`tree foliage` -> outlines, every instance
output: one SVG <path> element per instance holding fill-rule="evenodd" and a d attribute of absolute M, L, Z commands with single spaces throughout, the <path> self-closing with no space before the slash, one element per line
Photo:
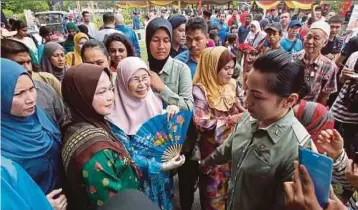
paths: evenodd
<path fill-rule="evenodd" d="M 28 1 L 10 0 L 6 0 L 1 4 L 2 8 L 2 9 L 11 11 L 15 14 L 23 13 L 23 10 L 26 9 L 32 10 L 34 12 L 46 11 L 50 10 L 50 4 L 49 0 L 39 1 Z"/>

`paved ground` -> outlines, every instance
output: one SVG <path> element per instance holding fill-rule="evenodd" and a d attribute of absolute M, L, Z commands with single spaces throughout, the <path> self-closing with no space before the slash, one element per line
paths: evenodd
<path fill-rule="evenodd" d="M 175 176 L 174 179 L 174 199 L 173 203 L 174 203 L 175 210 L 185 210 L 180 208 L 179 197 L 178 179 L 178 176 Z M 200 202 L 199 194 L 199 190 L 197 190 L 195 194 L 194 202 L 192 208 L 192 210 L 199 210 L 201 209 Z"/>

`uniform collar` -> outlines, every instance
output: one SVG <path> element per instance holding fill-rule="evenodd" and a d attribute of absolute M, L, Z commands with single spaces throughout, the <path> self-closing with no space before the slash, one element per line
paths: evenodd
<path fill-rule="evenodd" d="M 170 57 L 172 56 L 169 56 L 161 71 L 160 70 L 159 74 L 166 73 L 168 76 L 170 73 L 170 68 L 171 70 L 170 65 L 172 64 L 172 60 L 174 60 Z"/>
<path fill-rule="evenodd" d="M 262 130 L 267 132 L 270 137 L 270 138 L 275 145 L 284 135 L 285 135 L 287 130 L 292 126 L 293 120 L 295 118 L 292 108 L 286 115 L 279 120 L 265 128 L 259 128 L 258 130 L 258 121 L 250 116 L 250 120 L 252 125 L 252 130 L 255 132 L 259 130 Z"/>

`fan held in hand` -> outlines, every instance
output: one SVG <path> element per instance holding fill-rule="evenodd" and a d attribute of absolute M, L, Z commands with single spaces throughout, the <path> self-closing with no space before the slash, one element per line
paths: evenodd
<path fill-rule="evenodd" d="M 192 112 L 188 111 L 181 111 L 168 120 L 167 118 L 167 114 L 158 115 L 150 119 L 142 125 L 136 134 L 132 139 L 131 144 L 136 152 L 142 155 L 149 157 L 154 157 L 157 161 L 161 162 L 165 162 L 179 155 L 181 151 L 192 116 Z"/>

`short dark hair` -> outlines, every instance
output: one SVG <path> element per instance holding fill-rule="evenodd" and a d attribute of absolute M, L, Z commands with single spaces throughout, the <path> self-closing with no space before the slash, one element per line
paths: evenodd
<path fill-rule="evenodd" d="M 1 44 L 1 58 L 5 58 L 10 59 L 11 55 L 15 55 L 19 53 L 28 53 L 31 58 L 30 50 L 26 45 L 21 42 L 15 40 L 7 39 L 2 39 Z M 37 65 L 35 65 L 31 57 L 32 70 L 35 72 L 39 72 L 40 70 Z"/>
<path fill-rule="evenodd" d="M 84 18 L 85 14 L 90 14 L 89 11 L 84 11 L 83 10 L 82 15 Z"/>
<path fill-rule="evenodd" d="M 214 39 L 218 37 L 218 33 L 215 31 L 210 31 L 209 34 L 209 38 L 215 41 Z"/>
<path fill-rule="evenodd" d="M 108 57 L 109 55 L 109 54 L 104 44 L 101 42 L 95 39 L 90 40 L 86 41 L 82 47 L 81 51 L 81 55 L 82 59 L 83 59 L 85 51 L 88 49 L 92 48 L 96 48 L 100 49 L 103 53 L 104 55 Z"/>
<path fill-rule="evenodd" d="M 106 39 L 104 43 L 107 50 L 108 51 L 110 44 L 114 41 L 118 41 L 122 43 L 126 48 L 127 52 L 127 56 L 136 56 L 133 46 L 129 39 L 127 37 L 120 33 L 111 33 Z"/>
<path fill-rule="evenodd" d="M 213 30 L 219 30 L 219 28 L 217 24 L 214 24 L 210 23 L 208 27 L 209 32 Z"/>
<path fill-rule="evenodd" d="M 106 24 L 110 24 L 114 22 L 115 20 L 114 14 L 112 13 L 106 13 L 104 14 L 103 15 L 103 23 Z"/>
<path fill-rule="evenodd" d="M 237 35 L 233 33 L 228 33 L 227 38 L 228 43 L 231 44 L 235 43 L 237 38 Z"/>
<path fill-rule="evenodd" d="M 78 28 L 80 32 L 85 33 L 87 36 L 88 34 L 88 27 L 86 25 L 82 24 L 80 25 L 78 25 L 77 28 Z"/>
<path fill-rule="evenodd" d="M 321 11 L 322 13 L 322 7 L 319 6 L 315 8 L 315 11 Z"/>
<path fill-rule="evenodd" d="M 39 30 L 39 34 L 42 38 L 43 37 L 47 36 L 53 31 L 48 28 L 49 27 L 43 26 L 41 26 Z"/>
<path fill-rule="evenodd" d="M 342 18 L 340 16 L 336 15 L 337 16 L 332 16 L 329 20 L 328 22 L 329 24 L 334 23 L 338 23 L 342 24 L 343 22 Z"/>
<path fill-rule="evenodd" d="M 27 26 L 27 24 L 20 20 L 16 20 L 13 26 L 13 30 L 19 30 L 23 28 L 26 28 Z"/>
<path fill-rule="evenodd" d="M 9 39 L 2 39 L 1 42 L 1 57 L 4 58 L 9 58 L 11 54 L 12 55 L 25 52 L 26 53 L 30 54 L 30 50 L 29 49 L 26 45 L 21 42 Z"/>
<path fill-rule="evenodd" d="M 189 31 L 200 30 L 205 34 L 207 34 L 208 30 L 208 28 L 207 24 L 203 18 L 201 17 L 196 16 L 189 19 L 186 25 L 186 31 Z"/>
<path fill-rule="evenodd" d="M 310 88 L 306 82 L 305 77 L 304 66 L 300 60 L 294 59 L 292 55 L 284 51 L 280 50 L 271 50 L 258 57 L 255 61 L 253 65 L 254 69 L 260 72 L 270 74 L 268 78 L 268 86 L 269 91 L 278 95 L 281 97 L 287 97 L 293 93 L 297 93 L 300 99 L 304 97 L 308 94 Z"/>
<path fill-rule="evenodd" d="M 15 19 L 11 18 L 10 18 L 8 22 L 10 22 L 8 23 L 12 25 L 17 21 Z"/>
<path fill-rule="evenodd" d="M 203 13 L 203 15 L 210 18 L 212 14 L 212 13 L 206 10 L 204 10 Z"/>
<path fill-rule="evenodd" d="M 303 15 L 301 19 L 302 24 L 303 23 L 308 19 L 308 15 Z"/>
<path fill-rule="evenodd" d="M 312 25 L 314 21 L 314 18 L 310 17 L 308 20 L 307 24 L 310 25 Z"/>

